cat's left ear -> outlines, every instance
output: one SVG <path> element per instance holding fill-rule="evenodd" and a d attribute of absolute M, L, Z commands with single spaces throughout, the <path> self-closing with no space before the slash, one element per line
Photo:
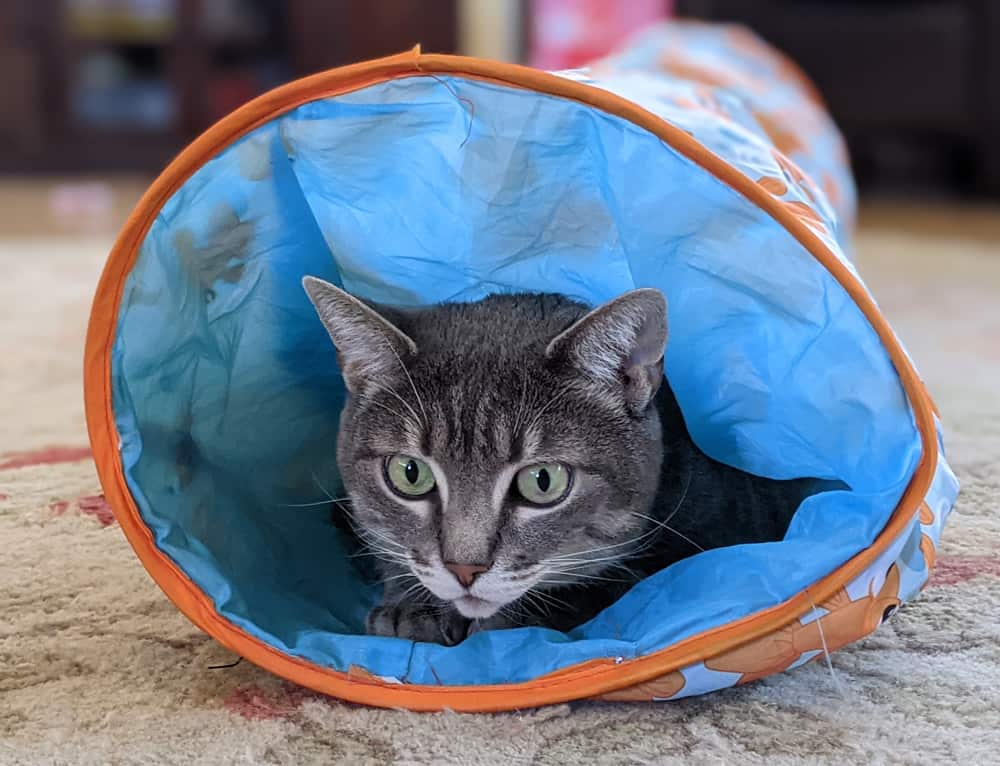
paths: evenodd
<path fill-rule="evenodd" d="M 644 288 L 631 291 L 593 310 L 552 340 L 545 351 L 550 359 L 565 359 L 594 383 L 622 393 L 626 407 L 633 414 L 638 415 L 646 408 L 659 389 L 663 379 L 663 359 L 667 336 L 667 306 L 665 297 L 658 289 Z"/>

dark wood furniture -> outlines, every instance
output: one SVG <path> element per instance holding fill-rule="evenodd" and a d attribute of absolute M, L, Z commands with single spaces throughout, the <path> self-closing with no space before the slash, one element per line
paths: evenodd
<path fill-rule="evenodd" d="M 421 0 L 161 0 L 166 13 L 138 20 L 73 12 L 74 8 L 95 6 L 67 0 L 0 0 L 0 173 L 61 173 L 125 171 L 155 172 L 211 123 L 258 93 L 291 79 L 350 62 L 401 51 L 419 42 L 435 52 L 453 52 L 457 46 L 455 0 L 433 0 L 433 11 Z"/>
<path fill-rule="evenodd" d="M 985 0 L 677 0 L 678 12 L 692 17 L 743 22 L 795 59 L 813 77 L 847 139 L 862 187 L 886 186 L 908 188 L 925 185 L 934 189 L 958 189 L 1000 195 L 1000 1 Z"/>

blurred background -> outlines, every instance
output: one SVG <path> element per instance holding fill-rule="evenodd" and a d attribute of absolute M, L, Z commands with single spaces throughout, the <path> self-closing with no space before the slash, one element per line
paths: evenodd
<path fill-rule="evenodd" d="M 641 26 L 671 14 L 744 23 L 793 57 L 814 78 L 847 138 L 864 198 L 932 198 L 971 202 L 1000 198 L 1000 17 L 1000 2 L 993 0 L 479 0 L 0 0 L 0 232 L 45 227 L 116 227 L 149 179 L 206 127 L 252 97 L 286 81 L 334 66 L 403 50 L 420 41 L 426 51 L 455 52 L 521 62 L 552 69 L 574 67 L 610 51 Z"/>

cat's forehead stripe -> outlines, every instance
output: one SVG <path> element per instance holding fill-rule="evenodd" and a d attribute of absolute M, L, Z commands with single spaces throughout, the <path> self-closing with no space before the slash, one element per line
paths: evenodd
<path fill-rule="evenodd" d="M 441 402 L 441 410 L 443 414 L 443 428 L 444 442 L 442 446 L 453 445 L 457 446 L 461 444 L 462 432 L 460 425 L 461 412 L 458 408 L 458 399 L 456 390 L 452 389 L 449 396 Z"/>
<path fill-rule="evenodd" d="M 480 403 L 474 407 L 474 433 L 472 443 L 482 448 L 489 444 L 494 448 L 493 451 L 496 452 L 496 445 L 490 437 L 496 433 L 488 428 L 491 414 L 494 421 L 499 420 L 496 413 L 489 412 L 490 407 L 488 402 L 480 399 Z"/>
<path fill-rule="evenodd" d="M 518 454 L 519 450 L 516 449 L 518 440 L 515 435 L 511 433 L 512 422 L 503 417 L 497 417 L 492 423 L 492 438 L 498 454 L 507 454 L 507 463 L 516 463 L 520 459 Z"/>
<path fill-rule="evenodd" d="M 423 435 L 426 453 L 446 455 L 458 462 L 469 463 L 486 458 L 510 457 L 514 451 L 514 435 L 511 428 L 511 419 L 502 404 L 493 397 L 475 398 L 461 391 L 453 390 L 431 406 L 429 427 Z"/>

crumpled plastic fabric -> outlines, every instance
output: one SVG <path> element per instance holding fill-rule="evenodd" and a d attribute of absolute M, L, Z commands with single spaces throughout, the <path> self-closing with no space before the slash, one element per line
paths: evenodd
<path fill-rule="evenodd" d="M 212 600 L 220 614 L 281 651 L 345 672 L 352 664 L 384 677 L 422 684 L 491 684 L 522 681 L 593 658 L 633 658 L 784 601 L 870 545 L 891 514 L 920 458 L 920 440 L 900 382 L 874 330 L 839 284 L 781 225 L 727 186 L 634 124 L 573 101 L 457 77 L 418 76 L 381 83 L 350 94 L 308 103 L 256 129 L 203 166 L 164 206 L 143 243 L 122 299 L 112 362 L 113 402 L 127 483 L 158 545 Z M 411 306 L 479 298 L 498 291 L 556 291 L 596 304 L 635 287 L 656 286 L 668 296 L 670 332 L 666 369 L 695 440 L 711 457 L 771 478 L 811 476 L 843 480 L 851 489 L 814 496 L 802 504 L 784 541 L 714 550 L 678 563 L 641 583 L 604 613 L 567 634 L 539 628 L 479 633 L 454 648 L 363 635 L 364 616 L 379 594 L 329 521 L 328 497 L 339 492 L 334 446 L 343 390 L 333 348 L 299 285 L 306 273 L 327 279 L 366 299 Z M 763 153 L 747 158 L 764 175 L 782 167 Z M 684 109 L 670 118 L 684 128 Z M 691 109 L 691 125 L 706 117 Z"/>

